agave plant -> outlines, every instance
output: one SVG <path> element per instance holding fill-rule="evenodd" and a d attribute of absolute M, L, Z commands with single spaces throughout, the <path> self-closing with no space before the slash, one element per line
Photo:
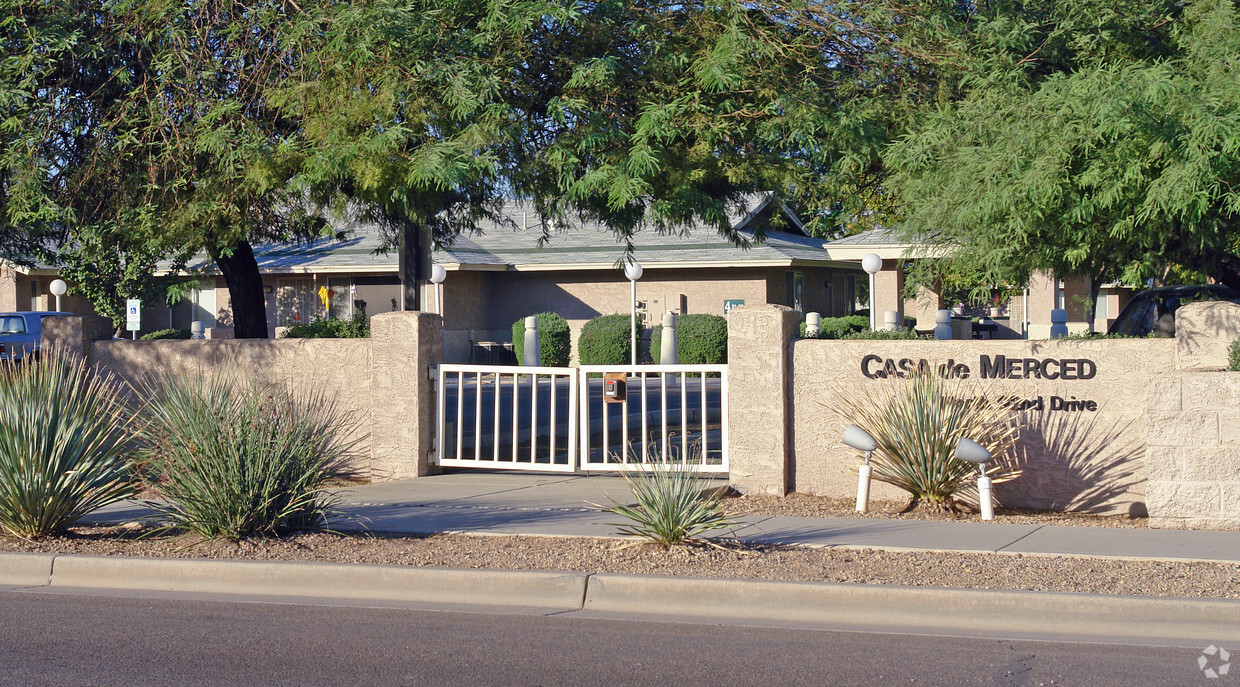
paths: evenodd
<path fill-rule="evenodd" d="M 151 486 L 161 499 L 150 503 L 169 528 L 189 530 L 204 538 L 237 540 L 256 535 L 269 535 L 304 529 L 324 529 L 329 516 L 337 513 L 338 496 L 329 489 L 331 480 L 343 474 L 349 447 L 341 440 L 348 428 L 343 415 L 331 401 L 318 394 L 296 394 L 283 385 L 266 384 L 228 374 L 209 376 L 201 372 L 189 375 L 162 374 L 142 385 L 141 391 L 148 399 L 143 409 L 146 421 L 142 429 L 144 468 Z"/>
<path fill-rule="evenodd" d="M 0 363 L 0 530 L 23 537 L 40 537 L 64 531 L 86 513 L 136 494 L 130 470 L 132 416 L 120 397 L 117 381 L 88 367 L 85 360 L 60 348 L 44 348 L 40 360 L 18 364 Z"/>
<path fill-rule="evenodd" d="M 610 523 L 623 534 L 640 538 L 664 548 L 684 545 L 709 532 L 734 527 L 737 520 L 721 512 L 720 507 L 724 492 L 713 488 L 696 468 L 702 462 L 691 455 L 643 465 L 634 461 L 624 464 L 621 473 L 630 487 L 636 504 L 626 505 L 612 499 L 613 506 L 607 510 L 626 519 L 625 523 Z"/>
<path fill-rule="evenodd" d="M 836 413 L 870 433 L 878 443 L 872 457 L 873 479 L 890 484 L 910 493 L 910 507 L 954 512 L 958 510 L 957 497 L 976 493 L 977 466 L 954 458 L 953 453 L 959 438 L 967 437 L 988 449 L 993 457 L 988 473 L 996 482 L 1015 477 L 1008 460 L 1018 438 L 1021 415 L 1009 397 L 996 395 L 958 380 L 947 380 L 932 371 L 912 373 L 908 379 L 892 379 L 886 392 L 866 395 L 839 394 Z"/>

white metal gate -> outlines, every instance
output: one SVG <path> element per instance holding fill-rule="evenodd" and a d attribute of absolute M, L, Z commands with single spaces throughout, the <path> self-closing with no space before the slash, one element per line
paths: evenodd
<path fill-rule="evenodd" d="M 435 370 L 437 407 L 434 463 L 442 466 L 565 472 L 611 471 L 663 461 L 684 459 L 704 473 L 728 472 L 727 365 L 690 365 L 590 366 L 567 368 L 444 364 Z M 620 404 L 603 401 L 603 373 L 625 373 L 628 399 Z"/>

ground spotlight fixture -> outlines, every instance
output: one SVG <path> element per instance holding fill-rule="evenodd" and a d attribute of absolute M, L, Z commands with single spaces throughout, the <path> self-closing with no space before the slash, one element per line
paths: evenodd
<path fill-rule="evenodd" d="M 954 449 L 954 457 L 959 460 L 977 464 L 979 468 L 978 486 L 979 502 L 982 519 L 988 521 L 993 519 L 994 515 L 992 493 L 992 480 L 986 474 L 987 464 L 991 458 L 990 451 L 978 443 L 962 436 Z"/>
<path fill-rule="evenodd" d="M 849 425 L 846 429 L 843 436 L 843 442 L 851 448 L 865 452 L 865 461 L 859 468 L 859 478 L 856 507 L 856 511 L 862 513 L 867 512 L 872 468 L 870 464 L 871 455 L 877 446 L 876 440 L 866 431 L 855 425 Z"/>

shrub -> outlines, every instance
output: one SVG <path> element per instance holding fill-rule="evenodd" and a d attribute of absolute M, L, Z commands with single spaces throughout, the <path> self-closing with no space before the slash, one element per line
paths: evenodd
<path fill-rule="evenodd" d="M 140 340 L 174 340 L 191 339 L 191 334 L 190 330 L 178 329 L 164 329 L 151 332 L 141 336 Z"/>
<path fill-rule="evenodd" d="M 566 319 L 555 313 L 545 312 L 537 314 L 537 330 L 539 335 L 540 365 L 551 367 L 567 367 L 570 361 L 571 347 L 571 334 Z M 522 318 L 512 324 L 514 354 L 519 364 L 523 359 L 525 324 Z"/>
<path fill-rule="evenodd" d="M 134 494 L 129 459 L 132 438 L 128 430 L 132 416 L 120 399 L 118 382 L 87 368 L 85 360 L 56 348 L 48 348 L 38 363 L 0 366 L 0 529 L 22 537 L 39 537 L 64 531 L 83 515 Z"/>
<path fill-rule="evenodd" d="M 705 533 L 736 526 L 736 519 L 721 512 L 720 506 L 724 493 L 723 489 L 712 489 L 694 466 L 700 462 L 692 457 L 664 462 L 656 462 L 643 469 L 641 465 L 626 464 L 621 473 L 632 490 L 635 505 L 628 505 L 612 500 L 613 506 L 607 510 L 626 519 L 625 523 L 611 523 L 621 534 L 637 537 L 665 548 L 685 545 Z"/>
<path fill-rule="evenodd" d="M 895 331 L 877 330 L 879 331 L 865 331 L 855 332 L 839 337 L 848 340 L 908 340 L 920 338 L 914 331 L 907 329 L 900 329 Z"/>
<path fill-rule="evenodd" d="M 628 314 L 612 314 L 597 317 L 589 321 L 583 326 L 578 339 L 578 364 L 583 365 L 628 365 L 631 360 L 631 338 L 633 333 L 630 329 L 632 317 Z M 639 320 L 637 327 L 642 326 Z"/>
<path fill-rule="evenodd" d="M 819 339 L 840 339 L 849 334 L 868 330 L 870 324 L 868 316 L 851 315 L 843 317 L 827 317 L 821 319 Z M 806 324 L 803 320 L 800 325 L 800 338 L 806 338 Z"/>
<path fill-rule="evenodd" d="M 151 488 L 162 499 L 149 504 L 170 527 L 186 529 L 208 539 L 222 538 L 236 540 L 255 535 L 268 535 L 303 529 L 323 529 L 339 498 L 328 490 L 329 481 L 342 475 L 348 448 L 341 439 L 348 427 L 334 403 L 317 393 L 295 394 L 283 385 L 267 384 L 226 374 L 210 377 L 200 372 L 195 375 L 162 375 L 143 384 L 145 423 L 142 434 L 146 448 L 142 453 Z"/>
<path fill-rule="evenodd" d="M 727 322 L 724 316 L 705 314 L 687 314 L 676 317 L 677 339 L 677 353 L 680 364 L 727 364 Z M 651 343 L 651 355 L 655 365 L 660 363 L 662 326 L 658 326 L 653 329 Z"/>
<path fill-rule="evenodd" d="M 872 457 L 873 479 L 893 485 L 909 493 L 911 497 L 910 507 L 956 511 L 956 495 L 975 490 L 976 467 L 953 457 L 954 448 L 961 437 L 972 439 L 988 449 L 993 457 L 989 473 L 997 481 L 1013 477 L 1014 473 L 1003 466 L 1017 439 L 1020 415 L 1010 398 L 989 394 L 956 380 L 946 380 L 936 373 L 915 373 L 907 379 L 892 378 L 887 381 L 891 388 L 863 395 L 839 393 L 836 412 L 846 421 L 859 426 L 875 438 L 877 445 Z"/>
<path fill-rule="evenodd" d="M 1240 371 L 1240 340 L 1237 340 L 1230 345 L 1228 353 L 1229 353 L 1228 360 L 1229 361 L 1228 370 L 1235 371 Z"/>
<path fill-rule="evenodd" d="M 364 313 L 357 313 L 351 320 L 345 320 L 334 318 L 317 319 L 309 323 L 300 323 L 289 327 L 286 338 L 370 338 L 369 320 Z"/>

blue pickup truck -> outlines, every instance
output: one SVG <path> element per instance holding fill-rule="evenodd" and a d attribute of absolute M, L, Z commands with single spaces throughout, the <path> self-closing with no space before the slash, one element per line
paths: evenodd
<path fill-rule="evenodd" d="M 58 312 L 10 312 L 0 314 L 0 362 L 15 362 L 32 355 L 37 356 L 41 339 L 42 320 L 49 316 L 69 314 Z"/>

